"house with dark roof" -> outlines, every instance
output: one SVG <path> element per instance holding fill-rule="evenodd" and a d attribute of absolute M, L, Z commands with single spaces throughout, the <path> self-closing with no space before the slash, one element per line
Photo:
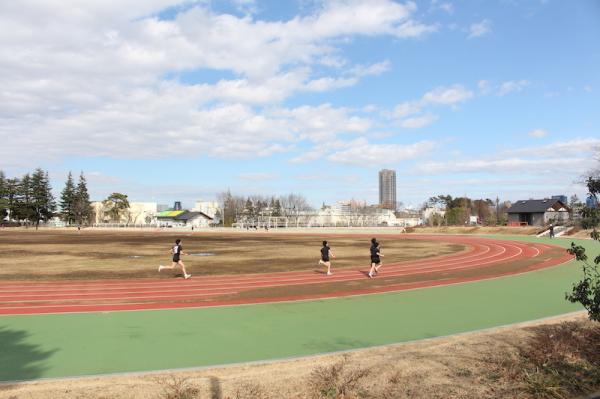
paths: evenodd
<path fill-rule="evenodd" d="M 509 225 L 519 225 L 542 226 L 551 223 L 560 223 L 569 219 L 570 208 L 558 199 L 541 199 L 539 200 L 521 200 L 514 203 L 507 211 Z"/>
<path fill-rule="evenodd" d="M 179 210 L 167 210 L 157 214 L 156 217 L 159 226 L 164 227 L 175 227 L 202 228 L 209 227 L 212 220 L 214 219 L 202 212 Z"/>

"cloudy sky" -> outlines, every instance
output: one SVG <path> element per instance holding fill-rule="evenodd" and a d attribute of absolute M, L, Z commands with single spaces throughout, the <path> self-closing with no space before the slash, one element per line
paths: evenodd
<path fill-rule="evenodd" d="M 115 190 L 128 194 L 132 200 L 168 203 L 178 199 L 191 206 L 196 199 L 210 199 L 227 188 L 238 194 L 302 193 L 315 205 L 353 198 L 375 203 L 378 199 L 377 172 L 383 167 L 397 170 L 398 199 L 414 206 L 436 194 L 515 199 L 586 192 L 576 181 L 593 164 L 594 150 L 600 143 L 600 1 L 513 0 L 481 1 L 430 0 L 415 2 L 384 0 L 269 0 L 178 1 L 174 0 L 21 0 L 0 2 L 0 169 L 13 178 L 38 166 L 49 171 L 58 192 L 69 170 L 86 173 L 93 199 L 101 199 Z"/>

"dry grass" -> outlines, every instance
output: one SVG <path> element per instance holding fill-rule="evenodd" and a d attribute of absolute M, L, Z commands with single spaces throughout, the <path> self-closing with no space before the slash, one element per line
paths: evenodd
<path fill-rule="evenodd" d="M 351 267 L 369 263 L 369 236 L 336 236 L 330 233 L 319 236 L 253 233 L 242 234 L 206 233 L 172 233 L 101 231 L 85 229 L 80 233 L 76 231 L 46 230 L 18 230 L 6 229 L 0 231 L 0 279 L 127 278 L 157 277 L 156 267 L 160 264 L 171 264 L 170 248 L 176 238 L 181 238 L 186 253 L 213 253 L 214 256 L 197 257 L 193 256 L 184 257 L 188 271 L 195 275 L 249 273 L 261 273 L 291 270 L 314 269 L 320 256 L 321 240 L 328 240 L 336 257 L 333 261 L 334 268 Z M 418 240 L 387 239 L 383 236 L 381 240 L 387 263 L 413 260 L 452 253 L 465 248 L 460 245 L 439 242 Z M 164 272 L 163 277 L 172 277 L 172 273 Z"/>

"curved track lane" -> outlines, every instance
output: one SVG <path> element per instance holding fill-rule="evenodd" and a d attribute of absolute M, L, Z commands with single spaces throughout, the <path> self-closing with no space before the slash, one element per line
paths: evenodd
<path fill-rule="evenodd" d="M 465 245 L 466 249 L 455 254 L 408 262 L 384 264 L 380 276 L 366 283 L 368 265 L 335 270 L 333 277 L 311 270 L 265 274 L 254 274 L 199 276 L 189 280 L 177 279 L 97 280 L 47 281 L 10 281 L 0 282 L 0 315 L 136 310 L 215 306 L 324 298 L 385 292 L 452 284 L 491 278 L 535 270 L 560 264 L 573 258 L 561 248 L 543 244 L 463 236 L 389 236 L 385 239 L 421 239 L 434 240 Z M 286 293 L 286 288 L 306 290 L 306 293 Z M 507 267 L 515 262 L 523 265 L 517 268 Z M 357 282 L 361 282 L 361 287 L 353 287 Z M 315 291 L 314 287 L 322 287 L 326 288 Z M 275 293 L 266 295 L 270 289 Z"/>

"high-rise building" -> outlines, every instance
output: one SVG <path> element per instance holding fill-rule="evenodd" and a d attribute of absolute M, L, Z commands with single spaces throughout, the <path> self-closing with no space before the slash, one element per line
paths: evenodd
<path fill-rule="evenodd" d="M 379 172 L 379 204 L 382 208 L 396 210 L 396 172 L 393 170 L 384 169 Z"/>

